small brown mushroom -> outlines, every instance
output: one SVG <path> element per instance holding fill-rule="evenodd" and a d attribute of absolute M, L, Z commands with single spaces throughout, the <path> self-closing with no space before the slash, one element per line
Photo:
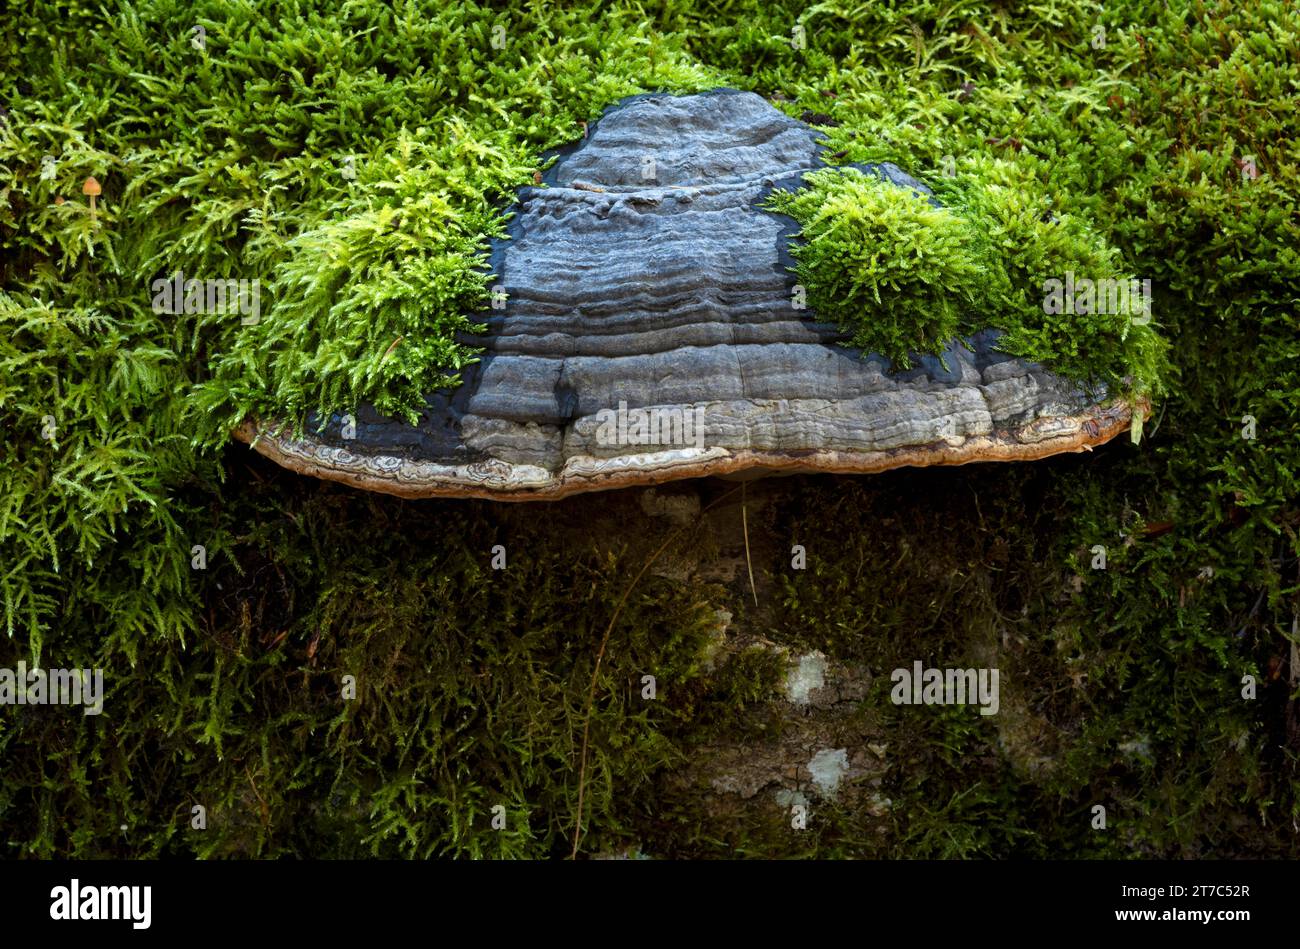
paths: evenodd
<path fill-rule="evenodd" d="M 100 184 L 93 176 L 87 178 L 83 185 L 83 194 L 89 196 L 92 219 L 94 219 L 96 210 L 96 199 L 102 192 Z"/>

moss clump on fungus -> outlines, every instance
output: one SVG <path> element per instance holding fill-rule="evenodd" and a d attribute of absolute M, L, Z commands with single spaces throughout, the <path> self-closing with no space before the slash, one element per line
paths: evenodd
<path fill-rule="evenodd" d="M 802 227 L 790 250 L 799 263 L 795 270 L 815 311 L 844 328 L 852 346 L 883 354 L 906 369 L 913 353 L 937 353 L 953 339 L 993 327 L 1004 332 L 998 348 L 1051 367 L 1074 379 L 1147 394 L 1158 387 L 1164 347 L 1151 325 L 1149 300 L 1144 304 L 1137 279 L 1121 270 L 1117 253 L 1075 215 L 1055 215 L 1044 203 L 1027 196 L 1004 162 L 983 162 L 979 170 L 991 180 L 967 169 L 944 190 L 956 203 L 935 207 L 924 193 L 896 185 L 856 168 L 826 169 L 806 175 L 802 190 L 774 193 L 767 207 L 795 218 Z M 1072 282 L 1086 279 L 1101 287 L 1117 287 L 1116 293 L 1076 301 Z M 1069 281 L 1068 297 L 1048 306 L 1049 280 Z"/>
<path fill-rule="evenodd" d="M 767 205 L 800 221 L 802 242 L 794 242 L 791 253 L 799 261 L 797 272 L 817 313 L 840 324 L 851 336 L 850 343 L 871 352 L 882 353 L 906 366 L 908 352 L 938 350 L 962 330 L 965 312 L 981 300 L 982 261 L 970 249 L 976 233 L 970 225 L 947 209 L 932 207 L 921 193 L 889 185 L 856 169 L 819 171 L 806 176 L 807 187 L 796 193 L 776 192 Z"/>

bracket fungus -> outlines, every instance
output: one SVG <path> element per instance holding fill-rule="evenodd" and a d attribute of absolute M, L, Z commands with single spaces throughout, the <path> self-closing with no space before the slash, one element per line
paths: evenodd
<path fill-rule="evenodd" d="M 532 186 L 520 188 L 506 240 L 493 241 L 490 265 L 497 284 L 484 335 L 470 340 L 484 352 L 454 390 L 430 394 L 418 426 L 383 417 L 363 404 L 353 418 L 331 417 L 314 437 L 296 437 L 289 424 L 248 419 L 236 434 L 266 456 L 297 472 L 403 497 L 463 496 L 507 500 L 554 499 L 577 493 L 703 476 L 802 472 L 867 473 L 900 467 L 1034 459 L 1089 449 L 1129 430 L 1133 412 L 1149 410 L 1098 386 L 1083 387 L 1033 362 L 998 351 L 999 331 L 990 328 L 950 342 L 941 356 L 920 355 L 908 371 L 893 371 L 888 358 L 849 347 L 842 328 L 819 320 L 796 284 L 789 247 L 798 225 L 762 205 L 773 190 L 798 188 L 805 174 L 824 167 L 819 131 L 782 113 L 755 94 L 723 90 L 690 96 L 642 94 L 613 107 Z M 937 204 L 928 187 L 887 162 L 863 170 Z"/>

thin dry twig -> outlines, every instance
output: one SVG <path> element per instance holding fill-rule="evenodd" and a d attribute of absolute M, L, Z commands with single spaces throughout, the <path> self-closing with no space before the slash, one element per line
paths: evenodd
<path fill-rule="evenodd" d="M 742 481 L 742 526 L 749 579 L 755 607 L 759 606 L 751 559 L 747 525 L 747 512 L 745 500 L 745 483 Z"/>

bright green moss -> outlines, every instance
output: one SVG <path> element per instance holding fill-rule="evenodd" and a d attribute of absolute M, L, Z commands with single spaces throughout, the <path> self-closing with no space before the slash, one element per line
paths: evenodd
<path fill-rule="evenodd" d="M 1056 216 L 1044 202 L 1026 194 L 1006 162 L 982 161 L 976 171 L 965 170 L 945 191 L 957 200 L 952 206 L 934 207 L 923 193 L 895 185 L 855 168 L 821 170 L 807 176 L 801 191 L 774 193 L 767 207 L 794 217 L 802 228 L 790 251 L 799 263 L 796 272 L 814 309 L 846 330 L 851 345 L 887 356 L 905 369 L 910 365 L 909 353 L 939 353 L 952 338 L 995 327 L 1007 334 L 998 344 L 1004 351 L 1045 364 L 1074 379 L 1148 393 L 1158 387 L 1164 347 L 1151 326 L 1151 308 L 1136 278 L 1120 269 L 1118 255 L 1075 215 Z M 1072 288 L 1075 279 L 1116 290 L 1086 299 Z M 1060 296 L 1049 304 L 1052 279 Z"/>
<path fill-rule="evenodd" d="M 985 159 L 960 178 L 966 200 L 962 209 L 974 222 L 981 239 L 976 243 L 986 262 L 986 310 L 975 319 L 1007 332 L 999 345 L 1004 351 L 1040 362 L 1071 378 L 1149 394 L 1162 391 L 1166 344 L 1155 331 L 1155 316 L 1161 309 L 1153 297 L 1150 276 L 1143 278 L 1125 267 L 1117 250 L 1108 246 L 1083 213 L 1055 212 L 1048 203 L 1027 191 L 1032 186 L 1016 175 L 1010 163 Z M 1099 288 L 1108 284 L 1121 292 L 1104 294 L 1099 290 L 1090 301 L 1076 289 L 1073 304 L 1063 308 L 1064 296 L 1053 297 L 1048 281 L 1056 281 L 1055 291 L 1065 294 L 1060 285 L 1068 279 L 1075 284 L 1086 278 Z"/>
<path fill-rule="evenodd" d="M 1027 465 L 786 482 L 748 526 L 763 601 L 754 607 L 742 573 L 721 591 L 648 573 L 615 627 L 593 709 L 586 852 L 635 844 L 652 855 L 1296 857 L 1300 799 L 1300 720 L 1289 668 L 1300 556 L 1300 172 L 1296 160 L 1300 17 L 1294 3 L 891 3 L 795 2 L 540 6 L 455 4 L 139 2 L 115 7 L 38 0 L 0 19 L 0 665 L 40 656 L 49 665 L 106 667 L 106 714 L 96 719 L 31 708 L 0 712 L 0 839 L 8 856 L 564 855 L 576 804 L 576 753 L 596 647 L 630 579 L 662 537 L 630 498 L 590 496 L 555 508 L 398 502 L 296 477 L 224 444 L 228 423 L 250 408 L 289 412 L 366 398 L 396 410 L 457 367 L 444 334 L 472 318 L 490 278 L 472 272 L 500 218 L 494 200 L 529 179 L 545 147 L 577 138 L 578 123 L 631 91 L 734 85 L 771 96 L 788 114 L 830 113 L 827 150 L 848 162 L 891 161 L 930 184 L 953 218 L 979 226 L 1030 303 L 1039 277 L 1077 260 L 1154 281 L 1153 327 L 1170 342 L 1168 386 L 1142 444 Z M 734 613 L 733 632 L 866 663 L 877 675 L 911 659 L 971 661 L 993 648 L 1009 689 L 997 720 L 863 701 L 896 761 L 881 790 L 894 804 L 884 823 L 829 806 L 800 834 L 767 797 L 709 799 L 666 780 L 722 740 L 757 741 L 770 727 L 765 691 L 781 674 L 771 651 L 751 650 L 711 673 L 698 661 L 715 608 Z M 1065 366 L 1126 365 L 1141 379 L 1158 337 L 1103 322 L 1081 334 L 1018 300 L 1020 346 Z M 261 277 L 265 292 L 260 325 L 151 311 L 148 280 L 177 268 L 194 275 Z M 641 705 L 637 683 L 648 668 L 660 671 L 660 704 Z M 105 186 L 93 223 L 79 188 L 91 173 Z M 1089 830 L 1089 807 L 1108 803 L 1114 833 Z M 359 674 L 361 705 L 339 702 L 341 675 Z M 206 836 L 187 829 L 191 804 L 209 805 Z M 790 575 L 790 544 L 807 545 L 809 570 Z M 485 567 L 494 543 L 511 551 L 505 574 Z M 196 20 L 207 27 L 206 56 L 188 44 Z M 506 833 L 488 829 L 495 803 L 511 815 Z M 209 570 L 191 570 L 190 548 L 207 545 Z M 1091 569 L 1093 545 L 1109 547 L 1108 569 Z M 498 21 L 507 28 L 507 50 L 490 45 Z M 1258 698 L 1241 698 L 1245 674 L 1257 678 Z"/>
<path fill-rule="evenodd" d="M 853 168 L 845 171 L 820 171 L 807 176 L 808 187 L 795 194 L 777 192 L 768 207 L 790 215 L 801 223 L 803 243 L 796 243 L 791 251 L 799 263 L 797 274 L 807 289 L 810 303 L 820 316 L 836 321 L 851 334 L 851 343 L 870 352 L 882 353 L 906 366 L 909 351 L 938 351 L 961 330 L 963 314 L 981 300 L 982 262 L 970 249 L 976 237 L 969 224 L 947 209 L 932 207 L 921 193 L 890 186 Z"/>
<path fill-rule="evenodd" d="M 487 250 L 515 188 L 530 182 L 545 150 L 581 136 L 581 124 L 623 96 L 665 87 L 691 92 L 718 85 L 718 76 L 685 56 L 683 37 L 659 37 L 635 7 L 613 8 L 593 18 L 587 10 L 500 9 L 472 4 L 353 5 L 184 3 L 156 0 L 123 7 L 106 22 L 97 8 L 75 6 L 56 15 L 37 9 L 6 19 L 0 94 L 9 118 L 0 124 L 0 164 L 5 174 L 0 219 L 5 287 L 20 308 L 36 297 L 71 309 L 109 293 L 127 325 L 147 325 L 151 281 L 178 271 L 189 277 L 257 279 L 261 287 L 261 314 L 254 324 L 228 314 L 185 313 L 170 321 L 169 345 L 187 354 L 197 387 L 185 389 L 203 438 L 216 443 L 250 410 L 300 420 L 309 410 L 350 410 L 362 401 L 412 421 L 429 391 L 453 381 L 475 351 L 455 339 L 488 304 Z M 81 195 L 82 180 L 93 173 L 104 185 L 100 211 L 93 223 Z M 72 279 L 79 272 L 95 273 L 95 294 Z M 194 45 L 196 24 L 205 27 L 203 47 Z"/>

